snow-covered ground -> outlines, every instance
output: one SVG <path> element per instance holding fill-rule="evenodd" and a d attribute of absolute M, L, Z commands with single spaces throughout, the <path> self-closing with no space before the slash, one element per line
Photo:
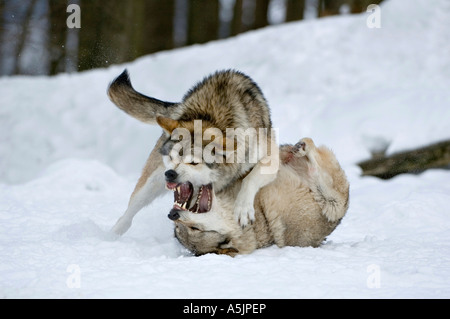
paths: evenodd
<path fill-rule="evenodd" d="M 268 28 L 226 40 L 148 56 L 128 64 L 77 74 L 52 77 L 16 77 L 0 79 L 0 297 L 95 298 L 99 297 L 152 298 L 450 298 L 450 170 L 431 170 L 419 175 L 401 175 L 387 181 L 361 176 L 356 162 L 370 157 L 370 149 L 386 144 L 390 153 L 450 138 L 450 1 L 436 0 L 431 7 L 426 0 L 388 0 L 381 8 L 381 28 L 367 28 L 367 14 L 306 21 Z M 176 101 L 196 82 L 217 69 L 234 68 L 247 73 L 260 85 L 271 106 L 274 126 L 279 128 L 280 142 L 295 142 L 306 135 L 334 149 L 351 182 L 350 209 L 342 222 L 321 248 L 270 247 L 236 258 L 214 255 L 191 257 L 173 237 L 172 222 L 166 217 L 173 201 L 170 193 L 138 213 L 131 229 L 118 240 L 108 231 L 124 211 L 140 171 L 160 132 L 158 128 L 139 123 L 113 106 L 106 96 L 106 86 L 126 67 L 137 90 L 161 99 Z"/>

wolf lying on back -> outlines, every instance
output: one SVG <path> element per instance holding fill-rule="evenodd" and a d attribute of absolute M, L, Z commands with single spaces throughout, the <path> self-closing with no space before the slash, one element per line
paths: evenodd
<path fill-rule="evenodd" d="M 274 135 L 270 133 L 271 126 L 270 113 L 267 103 L 260 89 L 248 76 L 236 71 L 229 70 L 219 72 L 207 77 L 191 89 L 179 103 L 166 102 L 141 94 L 133 89 L 126 70 L 110 84 L 108 91 L 109 98 L 123 111 L 145 123 L 154 124 L 158 123 L 165 131 L 157 142 L 146 163 L 141 176 L 132 194 L 126 211 L 113 227 L 113 232 L 120 235 L 128 230 L 136 213 L 164 193 L 165 187 L 171 189 L 174 185 L 190 180 L 197 190 L 203 183 L 212 183 L 217 194 L 242 178 L 242 191 L 237 195 L 234 216 L 243 227 L 254 220 L 253 200 L 258 190 L 275 179 L 276 170 L 266 174 L 259 173 L 265 168 L 264 155 L 258 157 L 254 163 L 242 162 L 205 164 L 201 157 L 202 149 L 198 152 L 194 149 L 194 155 L 200 153 L 200 158 L 188 154 L 193 161 L 189 162 L 184 161 L 181 166 L 175 163 L 166 170 L 163 163 L 163 156 L 170 158 L 170 154 L 176 143 L 170 138 L 174 129 L 184 129 L 194 136 L 195 120 L 201 120 L 203 129 L 213 128 L 224 134 L 228 128 L 263 128 L 270 131 L 263 138 L 267 139 L 265 144 L 275 145 Z M 201 178 L 195 181 L 192 176 L 201 171 Z M 256 139 L 260 136 L 259 131 L 255 131 Z M 229 144 L 224 138 L 222 145 Z M 165 184 L 164 173 L 167 179 Z"/>
<path fill-rule="evenodd" d="M 347 211 L 349 202 L 349 184 L 344 173 L 334 155 L 330 150 L 324 147 L 317 148 L 311 139 L 305 138 L 294 146 L 286 145 L 280 147 L 280 166 L 276 180 L 259 190 L 255 198 L 254 205 L 256 214 L 254 224 L 245 228 L 240 227 L 233 218 L 233 204 L 240 187 L 239 181 L 219 194 L 214 192 L 211 185 L 203 186 L 196 202 L 210 211 L 202 214 L 193 213 L 181 207 L 185 200 L 192 200 L 183 195 L 186 184 L 178 185 L 175 191 L 175 204 L 169 216 L 175 223 L 175 235 L 181 243 L 196 255 L 209 253 L 226 254 L 231 256 L 250 253 L 256 249 L 275 244 L 280 247 L 287 246 L 319 246 L 336 227 Z"/>

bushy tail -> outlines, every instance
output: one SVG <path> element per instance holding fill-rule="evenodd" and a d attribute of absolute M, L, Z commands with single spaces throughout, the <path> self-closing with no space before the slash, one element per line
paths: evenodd
<path fill-rule="evenodd" d="M 109 85 L 107 93 L 113 103 L 128 114 L 143 122 L 151 124 L 156 124 L 156 117 L 159 116 L 170 117 L 173 110 L 177 105 L 176 103 L 165 102 L 151 97 L 146 96 L 138 92 L 132 87 L 128 72 L 126 69 Z"/>

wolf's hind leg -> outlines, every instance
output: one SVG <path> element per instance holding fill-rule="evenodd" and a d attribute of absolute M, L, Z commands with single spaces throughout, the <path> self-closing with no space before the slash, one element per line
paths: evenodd
<path fill-rule="evenodd" d="M 164 137 L 162 135 L 149 157 L 143 170 L 143 172 L 130 198 L 127 210 L 125 212 L 118 220 L 111 230 L 116 234 L 120 235 L 124 234 L 131 226 L 134 216 L 144 207 L 151 203 L 156 198 L 164 193 L 165 188 L 164 175 L 164 167 L 161 154 L 159 153 L 159 149 L 164 141 Z"/>
<path fill-rule="evenodd" d="M 345 214 L 348 208 L 349 194 L 349 184 L 344 173 L 332 151 L 325 147 L 317 148 L 311 138 L 304 138 L 294 146 L 298 151 L 295 155 L 300 157 L 305 156 L 307 160 L 308 168 L 308 175 L 309 179 L 308 183 L 314 195 L 314 197 L 322 209 L 323 213 L 329 221 L 333 222 L 342 218 Z"/>

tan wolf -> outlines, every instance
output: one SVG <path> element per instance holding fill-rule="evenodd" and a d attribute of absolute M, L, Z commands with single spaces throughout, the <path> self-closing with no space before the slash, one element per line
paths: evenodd
<path fill-rule="evenodd" d="M 241 179 L 227 189 L 215 194 L 212 185 L 204 185 L 196 201 L 199 205 L 209 207 L 209 212 L 202 214 L 194 213 L 182 208 L 186 197 L 184 193 L 185 184 L 180 185 L 174 190 L 175 204 L 169 216 L 175 223 L 175 236 L 187 248 L 196 255 L 209 253 L 226 254 L 232 256 L 251 253 L 256 249 L 275 244 L 280 247 L 287 246 L 319 246 L 341 221 L 347 211 L 349 203 L 349 184 L 343 171 L 333 153 L 324 146 L 317 148 L 311 138 L 305 138 L 295 145 L 284 145 L 280 147 L 280 157 L 281 163 L 276 180 L 260 189 L 255 198 L 254 205 L 256 213 L 254 224 L 244 228 L 240 227 L 233 218 L 233 205 L 239 191 Z M 208 196 L 203 195 L 206 189 Z"/>
<path fill-rule="evenodd" d="M 128 208 L 112 229 L 117 234 L 122 234 L 128 230 L 136 213 L 164 192 L 165 188 L 173 189 L 179 184 L 189 181 L 194 182 L 191 193 L 197 192 L 203 184 L 212 184 L 217 194 L 233 185 L 236 181 L 240 180 L 241 189 L 235 200 L 234 217 L 243 227 L 254 221 L 254 197 L 259 189 L 275 179 L 278 167 L 278 148 L 275 144 L 275 137 L 272 131 L 269 107 L 259 87 L 247 76 L 240 72 L 232 70 L 220 71 L 208 76 L 186 93 L 181 102 L 175 103 L 162 101 L 142 94 L 133 89 L 126 70 L 111 83 L 108 89 L 108 95 L 113 103 L 130 115 L 145 123 L 154 124 L 158 123 L 164 130 L 149 157 L 129 201 Z M 255 161 L 236 160 L 238 148 L 244 141 L 243 155 L 247 158 L 256 151 Z M 205 147 L 211 144 L 209 150 L 216 161 L 204 161 Z M 184 130 L 191 137 L 190 141 L 179 137 L 179 132 Z M 226 134 L 229 129 L 241 129 L 232 138 Z M 204 135 L 208 129 L 210 143 L 206 145 Z M 199 211 L 199 207 L 192 204 L 186 208 Z M 260 150 L 268 145 L 272 149 L 267 152 Z M 182 160 L 175 161 L 175 155 L 180 155 Z M 165 167 L 163 158 L 172 165 Z M 258 141 L 257 146 L 252 148 L 252 141 Z M 201 123 L 200 131 L 196 130 L 196 124 Z M 178 151 L 181 144 L 184 153 Z M 261 129 L 266 129 L 265 134 L 261 133 Z M 274 168 L 265 171 L 269 167 Z"/>

